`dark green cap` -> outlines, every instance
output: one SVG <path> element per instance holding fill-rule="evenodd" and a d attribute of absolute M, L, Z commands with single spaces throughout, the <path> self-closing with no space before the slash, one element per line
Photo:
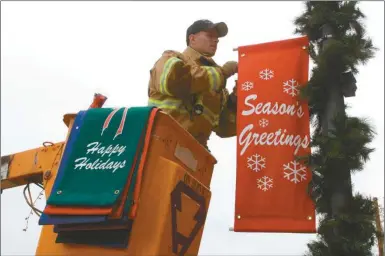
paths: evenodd
<path fill-rule="evenodd" d="M 222 22 L 214 23 L 212 21 L 205 19 L 201 19 L 203 20 L 198 20 L 193 23 L 187 30 L 186 35 L 186 42 L 188 46 L 188 41 L 189 35 L 198 33 L 199 32 L 214 28 L 217 30 L 218 34 L 219 37 L 223 37 L 227 35 L 228 31 L 228 27 L 227 27 L 226 23 Z"/>

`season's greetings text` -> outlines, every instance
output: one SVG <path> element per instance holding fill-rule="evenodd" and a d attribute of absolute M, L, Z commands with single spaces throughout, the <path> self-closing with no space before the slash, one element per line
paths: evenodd
<path fill-rule="evenodd" d="M 304 136 L 292 134 L 288 134 L 286 129 L 281 128 L 273 132 L 268 132 L 258 133 L 254 131 L 254 124 L 248 124 L 243 129 L 239 135 L 238 142 L 241 147 L 240 155 L 244 154 L 250 145 L 258 145 L 281 146 L 290 146 L 295 147 L 294 154 L 297 154 L 300 147 L 307 149 L 311 141 L 308 136 Z M 256 103 L 257 94 L 251 94 L 245 98 L 245 104 L 248 108 L 240 113 L 244 116 L 248 116 L 253 114 L 260 115 L 258 114 L 277 115 L 288 115 L 297 118 L 301 118 L 305 115 L 301 106 L 297 104 L 288 104 L 275 102 L 275 103 L 270 102 L 262 103 Z"/>
<path fill-rule="evenodd" d="M 110 171 L 114 173 L 119 169 L 124 168 L 126 164 L 126 160 L 120 161 L 113 161 L 110 159 L 114 156 L 120 156 L 126 150 L 126 146 L 120 145 L 119 144 L 113 145 L 102 145 L 101 142 L 96 141 L 88 144 L 86 151 L 86 156 L 78 158 L 74 161 L 75 163 L 75 170 L 95 170 Z M 91 160 L 88 156 L 95 155 L 99 157 L 99 158 Z M 102 160 L 106 155 L 108 158 Z"/>

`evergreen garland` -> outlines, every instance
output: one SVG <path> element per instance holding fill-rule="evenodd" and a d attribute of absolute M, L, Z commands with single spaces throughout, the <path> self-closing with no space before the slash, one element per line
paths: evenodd
<path fill-rule="evenodd" d="M 373 57 L 376 49 L 369 38 L 365 37 L 365 30 L 360 20 L 365 17 L 354 1 L 310 1 L 305 3 L 305 12 L 294 20 L 296 34 L 306 35 L 310 39 L 309 54 L 315 65 L 313 69 L 311 78 L 300 94 L 308 100 L 311 121 L 315 128 L 312 139 L 313 154 L 308 157 L 308 163 L 312 170 L 313 177 L 309 187 L 309 191 L 316 205 L 316 210 L 321 218 L 317 236 L 319 240 L 308 243 L 308 255 L 317 256 L 361 256 L 372 255 L 372 248 L 375 243 L 376 235 L 375 218 L 374 214 L 375 210 L 372 199 L 356 193 L 348 201 L 347 208 L 337 216 L 333 216 L 331 212 L 331 194 L 336 182 L 347 181 L 351 183 L 350 179 L 343 177 L 343 170 L 349 170 L 351 174 L 356 171 L 362 171 L 365 163 L 374 149 L 367 147 L 374 137 L 374 130 L 365 119 L 349 116 L 344 112 L 335 117 L 334 122 L 335 129 L 328 134 L 322 133 L 321 127 L 331 86 L 342 86 L 346 79 L 343 73 L 350 70 L 353 74 L 358 74 L 357 65 L 365 63 Z M 327 41 L 327 45 L 322 48 L 322 28 L 323 24 L 329 24 L 333 32 L 333 37 Z M 334 227 L 338 228 L 338 234 L 334 233 Z"/>

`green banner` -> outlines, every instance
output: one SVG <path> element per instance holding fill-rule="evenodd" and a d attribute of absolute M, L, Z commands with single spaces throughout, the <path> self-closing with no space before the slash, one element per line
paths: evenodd
<path fill-rule="evenodd" d="M 64 154 L 69 153 L 68 159 L 59 170 L 64 173 L 57 185 L 55 183 L 56 190 L 52 192 L 46 204 L 61 206 L 81 206 L 104 207 L 113 205 L 121 195 L 131 170 L 134 159 L 138 149 L 141 151 L 149 116 L 153 107 L 133 107 L 119 109 L 103 108 L 91 109 L 86 112 L 82 122 L 72 129 L 80 129 L 77 138 L 73 144 L 66 147 Z"/>

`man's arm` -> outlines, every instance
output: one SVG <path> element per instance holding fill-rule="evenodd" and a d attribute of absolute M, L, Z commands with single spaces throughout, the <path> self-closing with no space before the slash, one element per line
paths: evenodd
<path fill-rule="evenodd" d="M 225 86 L 225 78 L 220 67 L 216 67 L 200 66 L 194 63 L 189 63 L 181 53 L 170 51 L 165 51 L 159 60 L 155 63 L 154 67 L 151 71 L 151 75 L 154 82 L 155 87 L 154 89 L 165 95 L 177 97 L 185 97 L 191 94 L 195 94 L 207 91 L 213 90 L 217 91 Z"/>
<path fill-rule="evenodd" d="M 209 66 L 201 66 L 194 63 L 190 64 L 189 63 L 192 77 L 192 85 L 190 91 L 192 94 L 199 93 L 206 91 L 213 91 L 217 92 L 226 87 L 226 80 L 237 72 L 238 66 L 237 62 L 233 61 L 227 61 L 222 67 L 218 66 L 217 67 Z M 207 84 L 211 85 L 207 89 Z"/>
<path fill-rule="evenodd" d="M 192 77 L 190 92 L 192 94 L 198 94 L 207 91 L 218 91 L 223 88 L 224 88 L 226 84 L 226 80 L 220 67 L 205 66 L 201 66 L 197 64 L 193 63 L 192 64 L 188 64 L 190 68 L 190 72 Z"/>
<path fill-rule="evenodd" d="M 220 116 L 219 124 L 214 130 L 214 131 L 219 137 L 224 138 L 236 136 L 236 122 L 237 108 L 237 104 L 236 87 L 234 87 L 233 91 L 229 96 L 227 93 L 227 98 L 228 98 L 227 102 Z"/>
<path fill-rule="evenodd" d="M 178 97 L 188 96 L 186 94 L 196 94 L 207 91 L 218 91 L 225 87 L 227 77 L 234 73 L 227 74 L 226 64 L 222 67 L 201 66 L 192 62 L 188 62 L 184 56 L 180 53 L 172 51 L 165 51 L 155 65 L 151 72 L 152 77 L 155 81 L 155 89 L 161 93 L 166 95 Z"/>

